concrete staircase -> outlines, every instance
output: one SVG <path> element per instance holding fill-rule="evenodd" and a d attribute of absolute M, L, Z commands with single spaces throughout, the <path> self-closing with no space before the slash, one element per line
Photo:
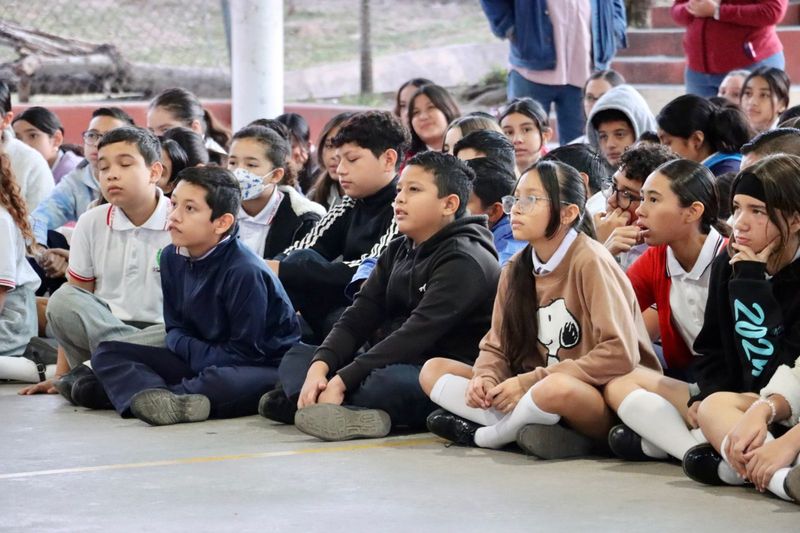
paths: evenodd
<path fill-rule="evenodd" d="M 654 111 L 660 109 L 666 102 L 684 93 L 683 82 L 685 63 L 682 41 L 685 30 L 672 20 L 669 7 L 654 7 L 652 11 L 652 29 L 628 29 L 628 48 L 620 51 L 611 66 L 618 71 L 641 91 Z M 795 83 L 800 83 L 800 0 L 791 0 L 786 15 L 777 30 L 784 47 L 787 73 Z M 792 103 L 800 102 L 800 85 L 792 93 Z"/>

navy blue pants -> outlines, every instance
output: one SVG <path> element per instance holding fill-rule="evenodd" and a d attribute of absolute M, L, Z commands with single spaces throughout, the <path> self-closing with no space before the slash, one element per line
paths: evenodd
<path fill-rule="evenodd" d="M 419 374 L 422 366 L 410 364 L 395 364 L 372 371 L 354 391 L 346 391 L 344 404 L 365 408 L 379 409 L 388 413 L 392 421 L 393 428 L 424 429 L 427 416 L 438 406 L 432 403 L 419 384 Z M 285 393 L 289 398 L 298 397 L 317 346 L 298 344 L 285 353 L 278 370 L 279 378 Z"/>
<path fill-rule="evenodd" d="M 177 394 L 202 394 L 209 398 L 211 405 L 211 418 L 230 418 L 256 414 L 260 396 L 274 388 L 278 377 L 278 368 L 262 366 L 210 366 L 197 373 L 192 370 L 187 363 L 168 349 L 136 345 L 117 341 L 109 341 L 100 344 L 92 357 L 92 367 L 118 413 L 123 416 L 128 416 L 132 396 L 146 389 L 163 388 Z"/>

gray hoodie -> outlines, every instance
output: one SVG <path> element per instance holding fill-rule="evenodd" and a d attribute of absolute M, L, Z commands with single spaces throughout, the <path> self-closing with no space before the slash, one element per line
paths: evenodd
<path fill-rule="evenodd" d="M 599 144 L 597 131 L 592 124 L 592 118 L 600 112 L 611 109 L 620 111 L 626 115 L 634 130 L 634 136 L 638 139 L 641 134 L 646 131 L 657 132 L 657 123 L 647 103 L 640 93 L 630 85 L 624 84 L 613 88 L 603 95 L 594 106 L 587 120 L 586 132 L 588 143 L 597 148 Z"/>

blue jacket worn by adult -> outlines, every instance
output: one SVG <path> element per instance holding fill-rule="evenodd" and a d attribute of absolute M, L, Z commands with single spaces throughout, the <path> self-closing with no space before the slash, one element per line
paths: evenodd
<path fill-rule="evenodd" d="M 164 248 L 160 260 L 167 348 L 185 361 L 197 373 L 209 366 L 277 366 L 285 351 L 300 341 L 300 327 L 292 304 L 278 279 L 259 257 L 239 241 L 234 233 L 201 259 L 191 259 L 173 245 Z"/>
<path fill-rule="evenodd" d="M 547 0 L 481 0 L 481 4 L 490 24 L 491 30 L 497 37 L 504 38 L 511 37 L 509 60 L 511 65 L 532 70 L 554 70 L 556 66 L 556 55 L 553 39 L 553 29 L 548 10 Z M 627 47 L 626 31 L 627 21 L 624 0 L 591 0 L 592 16 L 591 24 L 593 64 L 596 70 L 604 70 L 609 68 L 610 63 L 618 49 Z"/>

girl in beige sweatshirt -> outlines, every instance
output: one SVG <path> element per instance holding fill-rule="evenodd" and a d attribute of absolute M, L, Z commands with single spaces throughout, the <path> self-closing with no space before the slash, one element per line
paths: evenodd
<path fill-rule="evenodd" d="M 504 209 L 510 214 L 514 238 L 531 244 L 511 259 L 501 275 L 490 330 L 480 343 L 480 353 L 474 367 L 443 358 L 430 360 L 421 371 L 420 384 L 433 401 L 445 409 L 434 412 L 428 419 L 429 430 L 459 444 L 498 448 L 516 440 L 523 449 L 543 459 L 587 454 L 595 441 L 604 439 L 615 417 L 603 400 L 602 389 L 610 379 L 628 373 L 640 364 L 659 370 L 630 282 L 605 248 L 584 233 L 592 228 L 585 214 L 586 189 L 579 172 L 561 162 L 540 162 L 523 173 L 513 197 L 504 198 Z"/>

